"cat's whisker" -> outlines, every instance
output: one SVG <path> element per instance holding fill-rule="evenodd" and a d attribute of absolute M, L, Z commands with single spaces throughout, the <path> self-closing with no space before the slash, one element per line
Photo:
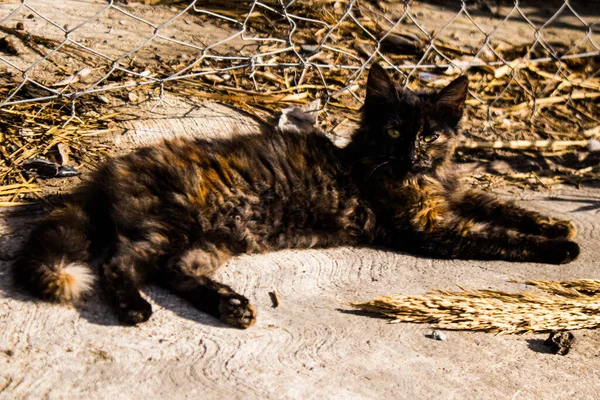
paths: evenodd
<path fill-rule="evenodd" d="M 380 168 L 386 165 L 391 163 L 391 161 L 393 160 L 389 159 L 375 166 L 367 176 L 364 182 L 364 184 L 366 184 L 375 172 Z"/>
<path fill-rule="evenodd" d="M 363 157 L 358 159 L 351 163 L 350 167 L 349 168 L 348 173 L 351 173 L 355 165 L 356 166 L 358 164 L 363 163 L 366 161 L 372 160 L 375 159 L 380 159 L 386 157 L 388 157 L 384 155 L 375 155 L 377 156 L 373 156 Z"/>

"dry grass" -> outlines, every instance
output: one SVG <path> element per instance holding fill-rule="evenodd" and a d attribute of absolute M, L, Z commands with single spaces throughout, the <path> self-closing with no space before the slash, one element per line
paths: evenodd
<path fill-rule="evenodd" d="M 0 118 L 2 129 L 0 136 L 0 207 L 8 207 L 29 204 L 31 199 L 35 199 L 40 191 L 33 175 L 27 173 L 22 167 L 26 161 L 38 158 L 43 158 L 59 165 L 75 165 L 80 169 L 91 167 L 105 155 L 105 147 L 96 139 L 110 130 L 108 126 L 110 118 L 104 118 L 96 113 L 87 114 L 83 113 L 73 119 L 70 115 L 70 104 L 55 102 L 42 105 L 36 104 L 21 105 L 0 109 Z"/>
<path fill-rule="evenodd" d="M 351 303 L 355 308 L 380 314 L 393 319 L 393 322 L 429 323 L 440 329 L 482 331 L 500 334 L 520 334 L 536 332 L 563 331 L 588 328 L 592 329 L 600 327 L 600 280 L 577 280 L 563 282 L 541 281 L 527 281 L 526 284 L 535 286 L 545 293 L 522 292 L 518 293 L 489 290 L 457 291 L 445 291 L 437 290 L 422 296 L 408 296 L 396 295 L 377 298 L 365 303 Z"/>
<path fill-rule="evenodd" d="M 587 152 L 585 145 L 589 139 L 600 137 L 600 111 L 598 99 L 600 95 L 599 57 L 542 62 L 529 62 L 533 59 L 549 56 L 545 49 L 497 42 L 479 56 L 489 65 L 475 66 L 466 71 L 469 78 L 471 95 L 468 101 L 465 131 L 466 140 L 460 147 L 463 161 L 491 160 L 499 150 L 519 158 L 525 151 L 536 156 L 557 158 L 570 154 Z M 399 8 L 382 1 L 376 5 L 371 2 L 358 2 L 352 13 L 353 19 L 347 17 L 331 32 L 325 26 L 299 20 L 293 36 L 294 47 L 308 62 L 325 65 L 344 65 L 359 69 L 299 67 L 260 67 L 215 73 L 210 71 L 231 66 L 218 61 L 208 61 L 193 68 L 190 72 L 208 73 L 193 79 L 169 83 L 165 89 L 199 98 L 207 98 L 232 104 L 264 121 L 270 120 L 282 108 L 294 102 L 306 102 L 325 97 L 328 101 L 320 119 L 327 131 L 337 135 L 339 126 L 356 123 L 360 117 L 361 100 L 365 94 L 366 73 L 360 69 L 378 46 L 373 37 L 381 38 L 390 30 L 393 17 L 383 18 L 386 8 L 393 11 Z M 396 48 L 385 41 L 378 50 L 393 64 L 436 64 L 440 50 L 457 63 L 470 61 L 480 48 L 441 36 L 435 37 L 430 44 L 413 24 L 399 24 L 388 37 L 396 40 Z M 537 172 L 511 171 L 508 179 L 487 176 L 483 178 L 528 187 L 547 187 L 559 183 L 579 184 L 600 178 L 600 172 L 591 156 L 585 165 L 539 165 Z M 250 36 L 287 38 L 290 22 L 259 6 L 248 15 L 248 2 L 225 1 L 203 4 L 204 9 L 213 6 L 218 13 L 239 20 L 247 19 L 247 31 Z M 406 75 L 410 70 L 392 71 L 398 80 L 413 89 L 440 89 L 461 72 L 458 68 L 433 68 Z M 335 26 L 346 13 L 345 3 L 328 0 L 315 0 L 296 3 L 288 12 Z M 270 64 L 296 63 L 298 59 L 293 51 L 277 52 L 287 47 L 287 43 L 263 42 L 255 48 L 258 53 L 274 52 L 260 61 Z M 161 65 L 165 77 L 181 68 L 180 61 L 166 61 Z M 553 44 L 558 54 L 568 51 L 565 45 Z M 428 54 L 422 54 L 431 43 L 435 46 Z M 511 60 L 509 64 L 496 65 L 500 60 Z M 210 16 L 201 16 L 206 22 L 213 21 Z M 376 55 L 377 62 L 387 64 Z M 341 136 L 349 131 L 341 129 Z"/>
<path fill-rule="evenodd" d="M 112 89 L 101 94 L 113 104 L 152 102 L 166 91 L 187 97 L 228 103 L 264 122 L 272 122 L 281 108 L 325 97 L 328 101 L 320 119 L 326 129 L 336 135 L 339 126 L 358 121 L 367 76 L 361 68 L 378 45 L 372 37 L 382 38 L 392 26 L 386 17 L 386 2 L 357 2 L 350 19 L 346 14 L 346 3 L 329 0 L 311 0 L 294 3 L 287 11 L 307 19 L 297 20 L 293 36 L 294 50 L 280 51 L 288 47 L 289 43 L 270 41 L 257 42 L 249 54 L 255 52 L 272 54 L 255 61 L 270 65 L 298 62 L 298 53 L 308 63 L 307 67 L 262 66 L 255 69 L 235 67 L 248 61 L 208 58 L 188 69 L 193 59 L 185 61 L 176 54 L 158 58 L 150 47 L 120 62 L 120 66 L 139 75 L 131 75 L 115 70 L 105 82 L 107 87 L 128 85 L 128 89 Z M 523 152 L 540 152 L 549 156 L 579 152 L 585 140 L 600 136 L 599 99 L 600 94 L 599 57 L 539 63 L 530 63 L 529 59 L 547 56 L 541 48 L 532 49 L 501 42 L 486 53 L 486 61 L 515 60 L 506 65 L 488 65 L 473 67 L 467 71 L 472 96 L 468 99 L 465 148 L 477 148 L 460 157 L 465 161 L 492 159 L 498 150 L 491 143 L 535 143 L 546 141 L 550 146 L 509 147 L 506 151 Z M 81 167 L 85 154 L 96 155 L 86 138 L 108 130 L 107 123 L 93 114 L 77 113 L 77 118 L 71 118 L 71 105 L 57 100 L 54 104 L 37 104 L 14 106 L 0 110 L 4 128 L 0 137 L 0 185 L 22 185 L 0 196 L 1 204 L 17 202 L 33 183 L 23 172 L 22 165 L 25 160 L 38 157 L 52 158 L 59 142 L 68 147 L 73 156 L 71 161 Z M 470 60 L 479 49 L 444 37 L 433 37 L 434 50 L 423 56 L 423 50 L 430 45 L 414 24 L 400 24 L 392 33 L 401 47 L 382 45 L 379 50 L 391 62 L 397 65 L 422 63 L 435 65 L 440 49 L 457 62 Z M 291 22 L 264 7 L 255 7 L 249 15 L 248 1 L 229 1 L 202 2 L 202 7 L 240 21 L 246 20 L 246 34 L 250 36 L 288 38 Z M 76 79 L 84 69 L 91 66 L 100 77 L 112 68 L 112 63 L 98 64 L 99 60 L 75 45 L 65 44 L 48 59 L 56 66 L 41 82 L 47 85 L 63 80 L 65 92 L 84 90 L 89 82 Z M 597 165 L 545 169 L 534 173 L 514 173 L 507 182 L 528 186 L 540 183 L 545 187 L 559 182 L 578 183 L 600 177 Z M 461 73 L 457 68 L 434 68 L 413 73 L 407 82 L 405 74 L 395 73 L 397 78 L 411 88 L 440 88 Z M 11 40 L 42 56 L 50 55 L 60 42 L 45 37 L 27 34 L 15 28 L 3 26 L 1 30 Z M 20 76 L 0 73 L 0 98 L 5 98 L 19 87 Z M 160 80 L 184 70 L 188 79 L 166 81 L 149 93 L 148 86 L 135 87 L 149 76 Z M 190 13 L 187 17 L 237 30 L 240 26 L 209 15 Z M 29 84 L 21 88 L 13 100 L 41 97 L 49 94 Z M 101 102 L 92 102 L 98 97 L 84 95 L 76 103 L 78 111 L 87 101 L 93 111 L 99 111 Z M 145 0 L 145 4 L 180 4 L 184 2 Z M 326 65 L 343 65 L 356 68 L 315 68 L 315 64 Z M 491 181 L 503 179 L 485 175 L 481 179 Z M 265 1 L 276 9 L 279 2 Z M 207 52 L 219 56 L 221 49 Z M 324 23 L 316 24 L 308 19 L 320 20 Z"/>

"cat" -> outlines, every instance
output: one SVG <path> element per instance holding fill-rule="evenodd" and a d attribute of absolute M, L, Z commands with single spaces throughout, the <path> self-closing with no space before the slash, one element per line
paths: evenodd
<path fill-rule="evenodd" d="M 572 222 L 548 217 L 499 200 L 491 194 L 460 186 L 451 159 L 468 90 L 468 79 L 462 75 L 438 92 L 415 92 L 397 87 L 385 70 L 375 63 L 369 71 L 362 122 L 345 148 L 336 147 L 317 127 L 300 132 L 284 132 L 274 129 L 265 133 L 218 140 L 171 140 L 107 161 L 73 192 L 65 204 L 50 213 L 34 228 L 13 268 L 15 283 L 44 299 L 68 303 L 81 301 L 94 287 L 96 279 L 122 324 L 136 324 L 150 319 L 152 306 L 140 296 L 139 287 L 148 280 L 168 288 L 198 308 L 234 327 L 247 329 L 255 322 L 257 313 L 246 297 L 214 279 L 215 271 L 231 257 L 243 253 L 259 253 L 279 249 L 363 245 L 383 246 L 397 251 L 438 258 L 491 259 L 561 264 L 575 260 L 580 248 L 572 240 L 576 231 Z"/>

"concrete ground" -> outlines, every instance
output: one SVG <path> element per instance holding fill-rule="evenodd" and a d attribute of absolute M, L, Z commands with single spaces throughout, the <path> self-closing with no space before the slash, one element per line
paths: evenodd
<path fill-rule="evenodd" d="M 377 249 L 338 248 L 325 250 L 283 251 L 268 255 L 234 258 L 221 272 L 222 280 L 250 298 L 259 311 L 258 324 L 246 331 L 233 330 L 197 310 L 170 293 L 151 286 L 144 289 L 155 310 L 151 320 L 135 328 L 120 326 L 105 304 L 95 297 L 78 309 L 34 301 L 11 287 L 7 271 L 19 246 L 39 214 L 25 210 L 12 215 L 0 213 L 0 399 L 77 398 L 102 399 L 398 399 L 496 399 L 594 399 L 600 392 L 600 331 L 575 331 L 576 345 L 567 356 L 550 355 L 542 344 L 545 335 L 505 336 L 467 332 L 449 332 L 447 342 L 435 341 L 425 336 L 431 331 L 427 325 L 391 324 L 384 320 L 347 313 L 347 303 L 395 293 L 419 295 L 431 289 L 484 288 L 524 291 L 526 286 L 507 282 L 511 279 L 600 279 L 599 234 L 600 189 L 557 187 L 543 193 L 507 189 L 500 194 L 526 207 L 576 221 L 582 253 L 578 261 L 562 266 L 497 262 L 431 260 Z M 171 98 L 155 110 L 152 118 L 122 122 L 123 131 L 113 138 L 119 152 L 150 143 L 160 137 L 178 135 L 216 136 L 256 130 L 256 123 L 230 113 L 228 108 L 218 105 L 196 105 L 186 110 Z M 139 45 L 154 32 L 146 25 L 113 10 L 99 19 L 92 20 L 70 37 L 113 57 Z M 26 3 L 58 25 L 77 26 L 107 5 L 105 0 L 35 0 Z M 183 41 L 214 43 L 233 33 L 219 26 L 186 23 L 186 18 L 176 20 L 161 33 Z M 12 26 L 21 20 L 28 32 L 63 40 L 64 33 L 25 8 L 6 24 Z M 427 4 L 411 6 L 414 12 L 421 11 L 426 30 L 447 20 L 457 12 Z M 543 30 L 548 39 L 581 37 L 581 24 L 569 15 L 559 25 Z M 135 14 L 157 24 L 172 16 L 177 10 L 138 5 Z M 443 33 L 477 41 L 483 40 L 464 17 Z M 143 50 L 173 56 L 190 50 L 157 40 Z M 39 59 L 38 53 L 22 48 L 21 56 L 4 56 L 23 69 Z M 29 76 L 50 84 L 61 79 L 45 76 L 56 67 L 43 61 Z M 531 38 L 531 28 L 521 20 L 515 29 L 498 31 L 495 35 Z M 0 0 L 0 17 L 8 16 L 22 2 Z M 278 291 L 281 305 L 273 309 L 269 291 Z M 86 79 L 94 83 L 105 71 L 95 69 Z M 233 41 L 223 46 L 224 53 L 245 43 Z M 75 72 L 85 67 L 66 59 Z M 483 27 L 488 21 L 475 17 Z M 44 185 L 63 185 L 48 180 Z"/>
<path fill-rule="evenodd" d="M 61 398 L 120 399 L 138 398 L 261 399 L 451 399 L 481 398 L 544 399 L 593 399 L 600 393 L 600 331 L 575 331 L 576 345 L 567 356 L 551 355 L 542 343 L 546 335 L 505 336 L 468 332 L 448 332 L 447 342 L 428 339 L 428 325 L 390 324 L 385 320 L 348 313 L 347 303 L 395 293 L 420 294 L 432 289 L 487 288 L 517 291 L 528 290 L 524 285 L 507 282 L 511 279 L 566 280 L 584 278 L 600 279 L 599 243 L 600 188 L 555 187 L 545 193 L 510 189 L 499 192 L 502 197 L 517 199 L 522 206 L 575 221 L 582 250 L 579 260 L 564 266 L 501 262 L 433 260 L 371 248 L 336 248 L 324 250 L 289 250 L 271 254 L 234 258 L 221 272 L 221 279 L 251 299 L 260 312 L 256 326 L 244 331 L 231 329 L 160 288 L 149 286 L 144 290 L 155 311 L 150 321 L 137 327 L 120 326 L 106 305 L 95 296 L 78 309 L 35 301 L 12 288 L 7 273 L 16 251 L 39 213 L 28 211 L 0 215 L 0 399 Z M 238 123 L 238 132 L 253 124 L 238 115 L 233 119 L 218 105 L 194 106 L 194 111 L 180 109 L 158 110 L 152 119 L 127 122 L 125 133 L 113 138 L 123 149 L 149 143 L 164 135 L 217 134 L 215 127 Z M 282 304 L 274 309 L 268 292 L 277 290 Z"/>

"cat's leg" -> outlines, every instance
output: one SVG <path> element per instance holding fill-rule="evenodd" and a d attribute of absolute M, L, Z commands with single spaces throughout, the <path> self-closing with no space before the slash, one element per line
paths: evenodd
<path fill-rule="evenodd" d="M 228 259 L 229 253 L 225 250 L 209 244 L 204 244 L 186 251 L 182 254 L 173 258 L 159 273 L 159 283 L 167 287 L 202 311 L 207 313 L 234 327 L 244 329 L 253 325 L 256 319 L 256 309 L 251 305 L 246 297 L 235 292 L 232 288 L 213 279 L 214 272 Z"/>
<path fill-rule="evenodd" d="M 450 218 L 446 218 L 445 223 L 434 226 L 428 231 L 396 233 L 391 236 L 390 245 L 401 250 L 431 257 L 444 258 L 499 260 L 561 264 L 567 263 L 576 259 L 580 252 L 579 247 L 575 242 L 563 239 L 553 239 L 541 236 L 524 234 L 517 231 L 483 223 L 478 223 L 457 217 L 453 222 Z"/>
<path fill-rule="evenodd" d="M 139 287 L 138 269 L 143 261 L 138 258 L 133 254 L 120 251 L 101 267 L 100 274 L 100 282 L 106 298 L 115 311 L 120 321 L 129 325 L 134 325 L 148 320 L 152 313 L 151 305 L 141 297 L 138 287 Z"/>
<path fill-rule="evenodd" d="M 528 234 L 544 236 L 548 238 L 557 238 L 571 239 L 575 237 L 576 233 L 575 225 L 571 221 L 552 218 L 533 211 L 527 210 L 516 205 L 513 202 L 501 200 L 490 194 L 480 191 L 470 189 L 456 193 L 453 203 L 455 208 L 462 216 L 483 222 L 490 222 Z"/>

